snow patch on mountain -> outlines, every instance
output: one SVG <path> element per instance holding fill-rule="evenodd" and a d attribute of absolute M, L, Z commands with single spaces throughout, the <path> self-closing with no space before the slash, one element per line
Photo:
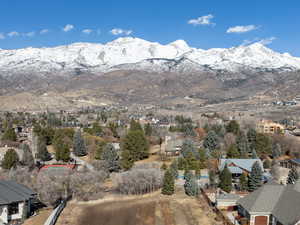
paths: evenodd
<path fill-rule="evenodd" d="M 191 72 L 207 70 L 222 70 L 230 72 L 239 72 L 246 68 L 258 69 L 263 71 L 274 70 L 282 71 L 287 70 L 292 71 L 300 69 L 300 58 L 293 57 L 287 53 L 281 54 L 270 49 L 259 43 L 255 43 L 251 45 L 234 47 L 228 49 L 216 48 L 206 50 L 189 47 L 187 43 L 183 40 L 178 40 L 165 45 L 160 44 L 156 42 L 151 42 L 137 38 L 127 37 L 125 38 L 119 38 L 106 44 L 84 43 L 76 43 L 64 46 L 60 46 L 52 48 L 29 48 L 13 50 L 0 50 L 0 72 L 8 75 L 18 73 L 33 73 L 50 74 L 55 72 L 64 73 L 76 70 L 82 70 L 92 72 L 106 72 L 118 69 L 147 70 L 159 72 L 171 71 L 176 72 Z"/>

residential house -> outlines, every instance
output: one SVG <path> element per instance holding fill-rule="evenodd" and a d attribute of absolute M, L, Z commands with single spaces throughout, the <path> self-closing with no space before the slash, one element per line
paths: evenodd
<path fill-rule="evenodd" d="M 258 122 L 256 126 L 256 128 L 257 132 L 261 133 L 270 134 L 284 134 L 284 130 L 285 130 L 284 126 L 278 123 L 273 122 L 271 121 L 263 120 L 259 122 Z"/>
<path fill-rule="evenodd" d="M 248 224 L 253 225 L 300 225 L 300 181 L 294 185 L 289 185 L 285 186 L 274 183 L 267 184 L 261 187 L 255 191 L 245 197 L 238 200 L 237 202 L 239 215 L 247 220 Z"/>
<path fill-rule="evenodd" d="M 243 173 L 247 175 L 247 174 L 251 173 L 253 164 L 256 162 L 258 162 L 261 167 L 262 171 L 264 170 L 262 161 L 259 159 L 220 159 L 219 162 L 219 171 L 221 171 L 225 168 L 226 164 L 228 168 L 232 175 L 233 181 L 233 183 L 239 183 L 239 178 Z"/>
<path fill-rule="evenodd" d="M 220 209 L 232 210 L 236 207 L 237 203 L 237 201 L 241 198 L 240 195 L 229 193 L 222 193 L 218 195 L 217 194 L 216 201 L 216 206 Z"/>
<path fill-rule="evenodd" d="M 292 168 L 300 169 L 300 159 L 288 159 L 286 160 L 282 160 L 280 163 L 281 166 L 285 168 L 291 169 Z"/>
<path fill-rule="evenodd" d="M 33 210 L 32 206 L 34 202 L 35 202 L 37 198 L 37 194 L 26 186 L 19 184 L 13 181 L 7 180 L 0 180 L 0 224 L 8 224 L 8 223 L 20 221 L 28 216 L 32 214 Z"/>
<path fill-rule="evenodd" d="M 166 156 L 175 156 L 180 154 L 181 149 L 183 142 L 183 140 L 178 137 L 172 136 L 166 136 L 165 141 L 165 152 Z"/>

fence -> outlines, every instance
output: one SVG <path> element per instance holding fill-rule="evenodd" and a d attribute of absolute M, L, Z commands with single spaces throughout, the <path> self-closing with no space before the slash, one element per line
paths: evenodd
<path fill-rule="evenodd" d="M 203 196 L 205 200 L 211 208 L 216 214 L 218 218 L 222 220 L 224 225 L 235 225 L 220 211 L 210 199 L 202 188 L 200 188 L 202 196 Z"/>
<path fill-rule="evenodd" d="M 67 203 L 67 200 L 62 200 L 61 202 L 52 212 L 45 223 L 43 224 L 46 225 L 55 225 L 56 222 L 59 216 L 65 207 Z"/>

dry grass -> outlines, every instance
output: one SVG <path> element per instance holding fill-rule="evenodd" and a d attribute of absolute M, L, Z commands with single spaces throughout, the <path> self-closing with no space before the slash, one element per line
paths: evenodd
<path fill-rule="evenodd" d="M 42 225 L 44 224 L 51 213 L 52 211 L 52 209 L 47 209 L 45 210 L 41 210 L 38 214 L 38 215 L 32 217 L 25 221 L 26 222 L 22 225 Z"/>
<path fill-rule="evenodd" d="M 209 225 L 222 224 L 216 220 L 216 216 L 207 205 L 204 200 L 200 200 L 186 196 L 183 192 L 183 190 L 177 190 L 176 194 L 172 196 L 163 196 L 157 193 L 143 197 L 128 197 L 120 200 L 104 201 L 83 204 L 73 203 L 66 207 L 56 225 L 126 225 L 205 225 Z"/>

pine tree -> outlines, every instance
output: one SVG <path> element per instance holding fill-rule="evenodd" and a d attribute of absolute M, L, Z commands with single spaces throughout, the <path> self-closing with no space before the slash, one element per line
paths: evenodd
<path fill-rule="evenodd" d="M 193 141 L 192 141 L 188 139 L 184 141 L 181 147 L 181 153 L 184 158 L 187 158 L 189 154 L 192 154 L 194 156 L 197 154 L 196 151 L 195 145 L 194 145 Z"/>
<path fill-rule="evenodd" d="M 164 162 L 161 167 L 162 170 L 167 170 L 168 168 L 166 164 Z"/>
<path fill-rule="evenodd" d="M 179 157 L 178 160 L 178 169 L 180 170 L 184 170 L 186 167 L 186 161 L 183 157 Z"/>
<path fill-rule="evenodd" d="M 14 168 L 16 167 L 18 162 L 19 162 L 19 158 L 18 155 L 14 149 L 8 149 L 5 154 L 2 162 L 2 168 L 5 169 L 10 170 L 8 169 Z"/>
<path fill-rule="evenodd" d="M 253 165 L 251 171 L 248 181 L 248 189 L 250 192 L 254 191 L 259 188 L 262 184 L 262 178 L 263 172 L 261 167 L 258 161 L 256 161 Z"/>
<path fill-rule="evenodd" d="M 87 154 L 85 142 L 81 134 L 81 132 L 79 128 L 75 133 L 74 135 L 73 144 L 73 151 L 75 155 L 80 157 L 81 156 L 85 156 Z"/>
<path fill-rule="evenodd" d="M 250 128 L 247 133 L 247 138 L 249 145 L 250 150 L 251 150 L 255 149 L 256 141 L 256 137 L 257 133 L 255 129 L 251 128 Z"/>
<path fill-rule="evenodd" d="M 239 152 L 235 144 L 232 144 L 227 151 L 227 158 L 239 158 L 240 156 Z"/>
<path fill-rule="evenodd" d="M 195 171 L 195 175 L 196 179 L 200 179 L 201 177 L 201 165 L 202 164 L 198 163 L 196 165 Z"/>
<path fill-rule="evenodd" d="M 192 175 L 188 177 L 185 181 L 184 187 L 185 191 L 185 193 L 189 196 L 197 196 L 199 192 L 199 187 L 196 179 L 195 176 Z"/>
<path fill-rule="evenodd" d="M 57 140 L 57 143 L 55 147 L 55 156 L 57 161 L 61 161 L 68 162 L 70 159 L 70 150 L 68 145 L 61 140 Z"/>
<path fill-rule="evenodd" d="M 243 133 L 245 132 L 240 132 L 240 133 L 237 138 L 237 148 L 239 152 L 241 158 L 248 158 L 249 147 L 248 144 L 247 138 L 245 134 Z"/>
<path fill-rule="evenodd" d="M 272 150 L 272 143 L 270 138 L 264 134 L 258 133 L 257 132 L 256 139 L 255 149 L 258 154 L 271 154 Z"/>
<path fill-rule="evenodd" d="M 223 190 L 229 193 L 231 192 L 232 188 L 232 175 L 229 170 L 227 166 L 228 165 L 226 165 L 220 174 L 220 180 L 219 187 Z"/>
<path fill-rule="evenodd" d="M 231 120 L 226 127 L 226 131 L 229 133 L 235 133 L 233 134 L 238 135 L 240 131 L 240 127 L 237 121 L 235 120 Z"/>
<path fill-rule="evenodd" d="M 136 122 L 133 118 L 130 123 L 130 131 L 143 131 L 141 124 L 137 121 Z"/>
<path fill-rule="evenodd" d="M 103 141 L 99 143 L 98 142 L 95 153 L 95 158 L 96 160 L 100 160 L 102 159 L 101 157 L 103 150 L 106 145 L 106 142 Z"/>
<path fill-rule="evenodd" d="M 119 161 L 119 157 L 117 151 L 112 144 L 108 144 L 104 147 L 101 157 L 102 161 L 103 160 L 107 163 L 109 172 L 115 172 L 119 171 L 120 167 Z"/>
<path fill-rule="evenodd" d="M 178 178 L 178 164 L 177 160 L 174 160 L 170 166 L 170 170 L 175 180 L 176 179 Z"/>
<path fill-rule="evenodd" d="M 27 144 L 23 144 L 22 143 L 21 148 L 23 152 L 22 161 L 21 159 L 21 164 L 27 166 L 31 169 L 33 169 L 35 164 L 34 161 L 34 159 L 31 151 L 28 145 Z"/>
<path fill-rule="evenodd" d="M 129 150 L 122 150 L 121 157 L 121 167 L 125 170 L 129 170 L 133 166 L 135 161 L 134 160 L 132 157 L 132 155 Z"/>
<path fill-rule="evenodd" d="M 185 159 L 186 161 L 186 167 L 187 165 L 188 169 L 193 170 L 195 170 L 196 166 L 197 166 L 198 162 L 194 155 L 193 155 L 190 151 Z"/>
<path fill-rule="evenodd" d="M 186 169 L 184 172 L 184 179 L 187 180 L 191 179 L 192 175 L 193 175 L 189 169 Z"/>
<path fill-rule="evenodd" d="M 7 141 L 15 141 L 17 140 L 17 136 L 14 129 L 12 128 L 7 128 L 2 137 L 2 140 Z"/>
<path fill-rule="evenodd" d="M 151 136 L 152 134 L 152 125 L 151 127 L 150 123 L 147 123 L 144 128 L 145 132 L 146 137 L 147 136 Z"/>
<path fill-rule="evenodd" d="M 200 169 L 205 169 L 207 167 L 206 162 L 207 158 L 205 149 L 201 148 L 199 150 L 199 157 Z"/>
<path fill-rule="evenodd" d="M 299 178 L 299 174 L 297 170 L 295 169 L 297 168 L 292 167 L 289 172 L 288 174 L 287 183 L 288 184 L 295 184 Z"/>
<path fill-rule="evenodd" d="M 254 159 L 258 159 L 258 157 L 255 149 L 252 149 L 252 153 L 251 158 Z"/>
<path fill-rule="evenodd" d="M 239 184 L 240 190 L 244 191 L 247 190 L 248 190 L 248 182 L 247 177 L 243 172 L 239 179 L 240 185 Z"/>
<path fill-rule="evenodd" d="M 215 132 L 213 131 L 209 131 L 205 139 L 204 140 L 203 144 L 204 148 L 210 150 L 208 151 L 213 152 L 218 146 L 218 138 Z"/>
<path fill-rule="evenodd" d="M 174 176 L 173 176 L 171 171 L 169 170 L 168 169 L 165 173 L 163 181 L 162 194 L 165 195 L 170 195 L 174 194 L 175 189 L 175 185 Z"/>
<path fill-rule="evenodd" d="M 137 130 L 133 130 L 135 131 L 129 131 L 128 133 L 122 141 L 122 151 L 128 151 L 128 152 L 133 160 L 134 162 L 140 160 L 147 158 L 149 155 L 149 144 L 143 132 L 144 131 Z"/>
<path fill-rule="evenodd" d="M 37 158 L 43 161 L 47 161 L 51 160 L 51 156 L 47 149 L 46 143 L 44 139 L 45 138 L 39 137 L 38 136 L 37 151 Z"/>
<path fill-rule="evenodd" d="M 216 174 L 214 170 L 209 170 L 209 182 L 210 186 L 215 187 L 216 185 Z"/>

